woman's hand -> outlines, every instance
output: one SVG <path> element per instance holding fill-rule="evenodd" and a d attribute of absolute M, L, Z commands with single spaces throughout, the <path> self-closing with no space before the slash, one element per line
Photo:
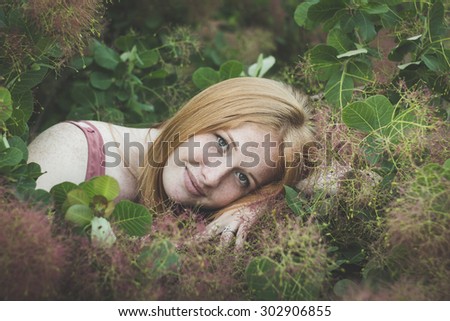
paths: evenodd
<path fill-rule="evenodd" d="M 198 235 L 197 240 L 202 241 L 206 241 L 220 234 L 220 242 L 221 246 L 229 246 L 235 238 L 235 249 L 240 250 L 243 248 L 246 238 L 251 227 L 258 219 L 263 212 L 264 206 L 260 203 L 257 204 L 250 204 L 224 212 L 223 214 L 207 225 L 205 231 Z"/>

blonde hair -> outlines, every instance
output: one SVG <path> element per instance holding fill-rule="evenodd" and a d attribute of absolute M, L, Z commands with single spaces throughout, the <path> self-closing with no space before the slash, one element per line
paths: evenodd
<path fill-rule="evenodd" d="M 171 118 L 161 125 L 161 133 L 149 149 L 144 169 L 139 179 L 141 201 L 148 207 L 160 210 L 164 208 L 168 198 L 164 191 L 162 179 L 163 170 L 169 156 L 174 150 L 191 136 L 223 129 L 235 128 L 246 122 L 260 125 L 271 130 L 281 138 L 280 157 L 278 165 L 280 175 L 278 179 L 235 201 L 220 211 L 221 213 L 233 207 L 254 202 L 278 193 L 283 190 L 283 184 L 292 186 L 301 179 L 304 161 L 303 148 L 306 143 L 312 142 L 314 137 L 312 128 L 309 123 L 308 98 L 283 83 L 268 79 L 248 77 L 241 77 L 223 81 L 206 89 L 195 96 Z"/>

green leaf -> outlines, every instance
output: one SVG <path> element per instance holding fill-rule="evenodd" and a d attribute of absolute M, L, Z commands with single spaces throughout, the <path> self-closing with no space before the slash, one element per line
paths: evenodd
<path fill-rule="evenodd" d="M 221 65 L 219 72 L 221 81 L 222 80 L 226 80 L 227 79 L 239 77 L 243 71 L 243 65 L 241 62 L 234 60 L 230 60 Z"/>
<path fill-rule="evenodd" d="M 279 287 L 276 281 L 282 282 L 282 276 L 278 264 L 270 258 L 264 257 L 257 257 L 249 263 L 245 271 L 245 275 L 248 287 L 257 300 L 280 300 Z"/>
<path fill-rule="evenodd" d="M 194 73 L 192 77 L 194 84 L 200 89 L 205 89 L 210 86 L 220 81 L 220 77 L 219 72 L 216 71 L 209 67 L 199 67 Z"/>
<path fill-rule="evenodd" d="M 166 78 L 169 74 L 165 69 L 162 69 L 149 73 L 147 77 L 150 79 L 161 79 Z"/>
<path fill-rule="evenodd" d="M 70 93 L 71 98 L 77 102 L 83 108 L 94 108 L 96 105 L 96 101 L 95 94 L 92 88 L 87 83 L 79 81 L 78 81 L 74 83 L 73 84 Z"/>
<path fill-rule="evenodd" d="M 92 72 L 89 77 L 91 85 L 95 88 L 102 90 L 107 90 L 112 85 L 113 81 L 114 81 L 112 77 L 102 72 Z"/>
<path fill-rule="evenodd" d="M 153 66 L 158 63 L 160 56 L 158 51 L 156 50 L 147 50 L 142 52 L 138 52 L 138 57 L 140 58 L 140 62 L 139 62 L 135 65 L 140 68 L 148 68 Z"/>
<path fill-rule="evenodd" d="M 48 69 L 49 68 L 43 67 L 42 67 L 38 70 L 30 70 L 20 75 L 19 79 L 15 82 L 13 87 L 12 90 L 13 90 L 17 93 L 22 93 L 20 92 L 28 91 L 36 86 L 40 83 L 41 83 L 47 73 Z"/>
<path fill-rule="evenodd" d="M 123 113 L 119 109 L 113 108 L 105 108 L 104 113 L 102 117 L 102 120 L 106 122 L 119 124 L 124 123 L 125 117 Z"/>
<path fill-rule="evenodd" d="M 94 245 L 95 246 L 103 248 L 109 248 L 116 242 L 116 237 L 113 231 L 109 222 L 105 218 L 101 217 L 94 217 L 91 221 L 91 240 Z"/>
<path fill-rule="evenodd" d="M 421 59 L 429 69 L 435 72 L 443 72 L 448 69 L 448 67 L 447 63 L 438 57 L 434 55 L 428 54 L 426 54 L 421 57 Z"/>
<path fill-rule="evenodd" d="M 314 4 L 318 4 L 319 0 L 309 0 L 311 1 L 306 1 L 298 5 L 294 13 L 294 19 L 297 24 L 298 25 L 302 27 L 305 26 L 306 28 L 307 17 L 308 11 L 310 7 Z"/>
<path fill-rule="evenodd" d="M 449 170 L 450 170 L 450 159 L 448 159 L 444 162 L 443 167 L 444 169 Z"/>
<path fill-rule="evenodd" d="M 180 264 L 180 258 L 174 245 L 170 241 L 166 240 L 158 240 L 152 243 L 150 247 L 144 248 L 139 257 L 137 261 L 139 265 L 142 269 L 150 268 L 149 274 L 151 278 L 158 278 L 167 274 L 176 272 Z"/>
<path fill-rule="evenodd" d="M 337 281 L 333 288 L 333 293 L 339 297 L 343 297 L 347 292 L 353 288 L 356 288 L 356 284 L 352 281 L 348 279 L 344 279 Z"/>
<path fill-rule="evenodd" d="M 434 41 L 439 40 L 448 30 L 448 26 L 446 29 L 446 25 L 444 22 L 445 9 L 441 1 L 435 1 L 431 8 L 429 12 L 428 19 L 429 29 L 431 40 Z"/>
<path fill-rule="evenodd" d="M 107 46 L 100 44 L 99 44 L 95 47 L 94 52 L 94 59 L 97 64 L 102 67 L 109 70 L 114 70 L 120 62 L 120 58 L 119 54 L 112 49 L 107 47 Z"/>
<path fill-rule="evenodd" d="M 20 109 L 21 113 L 21 117 L 23 121 L 27 122 L 31 116 L 34 108 L 34 101 L 31 89 L 26 90 L 18 91 L 14 88 L 11 92 L 12 97 L 13 101 L 13 106 L 15 110 Z"/>
<path fill-rule="evenodd" d="M 128 200 L 121 200 L 116 206 L 112 214 L 114 220 L 114 224 L 116 224 L 121 228 L 127 232 L 131 236 L 143 236 L 147 234 L 150 230 L 152 222 L 152 217 L 150 213 L 147 208 L 142 205 L 134 203 Z"/>
<path fill-rule="evenodd" d="M 355 80 L 355 81 L 360 82 L 370 82 L 373 78 L 372 68 L 370 59 L 365 58 L 363 59 L 353 59 L 348 62 L 347 69 L 347 74 Z"/>
<path fill-rule="evenodd" d="M 355 48 L 354 44 L 342 30 L 338 28 L 336 28 L 331 30 L 328 34 L 327 39 L 327 45 L 334 47 L 340 54 L 347 52 Z M 339 56 L 336 57 L 340 58 Z"/>
<path fill-rule="evenodd" d="M 318 78 L 323 81 L 328 79 L 334 74 L 338 72 L 341 65 L 341 61 L 337 58 L 338 52 L 334 47 L 329 46 L 320 44 L 316 46 L 307 52 L 307 54 L 310 58 L 311 63 L 313 68 L 318 72 Z"/>
<path fill-rule="evenodd" d="M 6 126 L 8 130 L 11 135 L 20 136 L 24 135 L 27 131 L 28 129 L 27 122 L 28 118 L 26 118 L 24 113 L 21 109 L 17 108 L 13 108 L 13 112 L 11 116 L 6 122 Z"/>
<path fill-rule="evenodd" d="M 327 20 L 332 18 L 336 13 L 342 9 L 345 9 L 345 5 L 344 1 L 340 0 L 322 0 L 317 3 L 310 6 L 307 15 L 310 20 L 321 22 L 325 22 Z"/>
<path fill-rule="evenodd" d="M 355 16 L 355 18 L 356 30 L 365 43 L 369 42 L 374 39 L 377 34 L 374 24 L 370 19 L 368 15 L 364 13 L 359 11 Z"/>
<path fill-rule="evenodd" d="M 346 57 L 351 57 L 356 55 L 365 54 L 369 51 L 368 50 L 364 48 L 360 48 L 362 49 L 351 50 L 341 54 L 337 56 L 338 59 Z"/>
<path fill-rule="evenodd" d="M 18 164 L 22 161 L 23 157 L 23 152 L 19 149 L 14 147 L 10 147 L 10 148 L 5 149 L 0 152 L 0 168 L 8 166 L 14 166 Z"/>
<path fill-rule="evenodd" d="M 28 160 L 28 150 L 27 145 L 21 138 L 17 136 L 14 136 L 8 139 L 8 140 L 10 147 L 14 147 L 20 150 L 22 153 L 23 154 L 22 159 L 26 161 Z"/>
<path fill-rule="evenodd" d="M 405 55 L 411 52 L 416 50 L 417 46 L 418 46 L 416 42 L 411 40 L 403 40 L 388 54 L 388 59 L 394 61 L 401 61 Z"/>
<path fill-rule="evenodd" d="M 114 42 L 115 47 L 116 47 L 122 51 L 130 51 L 133 47 L 135 44 L 136 40 L 136 36 L 132 35 L 125 35 L 118 37 Z"/>
<path fill-rule="evenodd" d="M 5 121 L 11 117 L 13 111 L 11 95 L 8 89 L 4 87 L 0 87 L 0 125 Z"/>
<path fill-rule="evenodd" d="M 65 215 L 65 219 L 69 222 L 81 227 L 85 227 L 85 226 L 89 225 L 94 217 L 93 211 L 88 206 L 81 204 L 76 204 L 69 207 Z"/>
<path fill-rule="evenodd" d="M 38 177 L 42 175 L 42 171 L 40 165 L 36 163 L 32 162 L 28 163 L 26 165 L 27 176 L 33 179 L 37 179 Z"/>
<path fill-rule="evenodd" d="M 79 187 L 75 184 L 70 182 L 64 182 L 59 184 L 52 187 L 50 191 L 50 193 L 52 196 L 54 200 L 55 204 L 57 208 L 61 208 L 63 204 L 66 200 L 67 199 L 67 195 L 70 191 L 75 189 Z"/>
<path fill-rule="evenodd" d="M 354 87 L 353 79 L 344 71 L 333 73 L 331 76 L 325 87 L 324 95 L 327 101 L 331 103 L 335 106 L 342 108 L 352 99 Z"/>
<path fill-rule="evenodd" d="M 364 101 L 352 103 L 343 109 L 342 119 L 348 127 L 357 129 L 369 133 L 376 131 L 382 130 L 391 123 L 394 115 L 394 108 L 387 98 L 381 95 L 376 95 L 368 98 Z"/>
<path fill-rule="evenodd" d="M 85 69 L 90 65 L 91 65 L 93 61 L 93 57 L 85 56 L 77 56 L 71 60 L 69 66 L 79 71 Z"/>
<path fill-rule="evenodd" d="M 286 185 L 284 186 L 285 194 L 285 198 L 286 202 L 289 207 L 293 212 L 295 214 L 299 216 L 303 214 L 304 214 L 302 210 L 302 201 L 299 197 L 298 192 L 294 189 Z"/>
<path fill-rule="evenodd" d="M 362 11 L 364 11 L 366 13 L 374 15 L 378 15 L 386 13 L 390 11 L 390 9 L 388 5 L 383 3 L 370 3 L 366 6 L 363 6 Z"/>
<path fill-rule="evenodd" d="M 72 190 L 67 193 L 67 201 L 69 206 L 77 204 L 82 204 L 88 206 L 90 205 L 91 199 L 87 193 L 83 190 L 81 188 L 77 188 Z"/>
<path fill-rule="evenodd" d="M 414 112 L 410 109 L 405 109 L 394 118 L 391 123 L 389 128 L 383 131 L 390 140 L 392 142 L 395 144 L 399 143 L 405 136 L 405 131 L 412 129 L 416 126 L 422 126 L 421 122 L 423 122 L 415 116 Z"/>
<path fill-rule="evenodd" d="M 33 208 L 38 208 L 47 209 L 52 205 L 51 200 L 51 195 L 47 191 L 40 189 L 35 189 L 35 186 L 33 189 L 22 191 L 24 194 L 22 198 L 29 205 L 33 206 Z"/>
<path fill-rule="evenodd" d="M 120 188 L 117 180 L 112 177 L 104 175 L 106 176 L 101 176 L 95 177 L 88 181 L 81 184 L 80 183 L 80 187 L 87 193 L 90 198 L 92 198 L 97 195 L 104 196 L 108 201 L 112 201 L 118 197 L 120 192 Z"/>

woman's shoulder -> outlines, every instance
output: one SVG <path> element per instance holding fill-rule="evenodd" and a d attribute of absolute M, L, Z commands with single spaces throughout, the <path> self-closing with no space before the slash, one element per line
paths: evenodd
<path fill-rule="evenodd" d="M 35 162 L 41 166 L 41 170 L 44 174 L 37 179 L 37 187 L 48 190 L 53 186 L 63 181 L 70 181 L 75 183 L 79 183 L 83 181 L 85 176 L 88 156 L 87 154 L 88 146 L 83 132 L 78 128 L 72 124 L 65 122 L 56 124 L 45 130 L 40 134 L 29 144 L 28 149 L 29 153 L 28 162 Z"/>

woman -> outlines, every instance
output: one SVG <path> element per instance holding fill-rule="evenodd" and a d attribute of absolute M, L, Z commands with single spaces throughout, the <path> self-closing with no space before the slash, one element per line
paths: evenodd
<path fill-rule="evenodd" d="M 314 140 L 307 109 L 307 99 L 288 86 L 269 79 L 243 77 L 230 79 L 209 87 L 194 97 L 170 119 L 157 128 L 136 129 L 107 124 L 102 122 L 80 123 L 61 123 L 50 128 L 37 137 L 29 146 L 29 161 L 39 163 L 45 173 L 37 181 L 38 188 L 48 189 L 64 180 L 78 183 L 93 176 L 107 174 L 117 179 L 121 188 L 120 198 L 138 199 L 147 206 L 160 210 L 168 206 L 171 201 L 187 206 L 195 206 L 216 211 L 216 219 L 208 227 L 203 236 L 207 238 L 221 233 L 223 242 L 229 242 L 235 234 L 237 247 L 242 245 L 248 227 L 255 220 L 262 201 L 281 192 L 284 185 L 293 185 L 301 179 L 304 174 L 303 147 Z"/>

